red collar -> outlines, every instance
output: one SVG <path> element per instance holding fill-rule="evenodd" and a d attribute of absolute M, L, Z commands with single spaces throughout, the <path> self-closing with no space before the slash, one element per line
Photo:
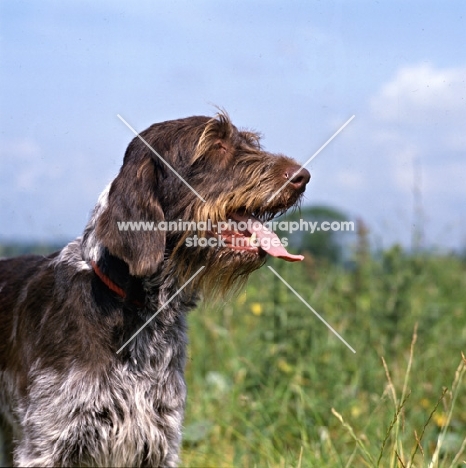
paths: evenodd
<path fill-rule="evenodd" d="M 100 279 L 110 290 L 114 292 L 119 296 L 124 299 L 126 298 L 126 292 L 121 288 L 117 285 L 108 277 L 101 271 L 97 264 L 93 259 L 91 262 L 93 269 L 96 274 Z"/>
<path fill-rule="evenodd" d="M 110 278 L 103 273 L 94 260 L 90 262 L 95 273 L 99 278 L 108 288 L 119 296 L 123 299 L 126 299 L 127 295 L 125 291 L 111 280 Z M 139 307 L 143 307 L 144 304 L 138 301 L 130 301 Z"/>

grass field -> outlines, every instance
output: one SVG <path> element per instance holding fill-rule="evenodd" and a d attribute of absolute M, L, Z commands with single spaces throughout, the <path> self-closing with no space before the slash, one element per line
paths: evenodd
<path fill-rule="evenodd" d="M 301 264 L 272 261 L 268 263 L 356 350 L 355 354 L 321 322 L 268 267 L 253 273 L 247 286 L 227 301 L 209 307 L 204 304 L 190 314 L 190 343 L 187 369 L 188 395 L 182 459 L 185 467 L 306 467 L 327 468 L 350 467 L 465 467 L 466 398 L 462 352 L 466 352 L 466 262 L 456 257 L 430 255 L 411 257 L 394 247 L 375 260 L 368 255 L 360 254 L 351 269 L 306 260 Z"/>
<path fill-rule="evenodd" d="M 210 307 L 203 305 L 190 315 L 190 349 L 187 369 L 188 397 L 182 466 L 197 467 L 454 467 L 465 466 L 466 398 L 462 352 L 466 352 L 466 266 L 459 258 L 430 256 L 408 257 L 396 246 L 376 261 L 361 256 L 351 270 L 309 262 L 293 264 L 277 261 L 268 263 L 356 350 L 355 354 L 343 343 L 266 267 L 253 274 L 246 288 L 230 301 Z"/>

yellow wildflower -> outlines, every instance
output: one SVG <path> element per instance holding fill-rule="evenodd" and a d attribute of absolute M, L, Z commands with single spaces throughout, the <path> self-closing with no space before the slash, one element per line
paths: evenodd
<path fill-rule="evenodd" d="M 289 363 L 287 363 L 285 359 L 282 358 L 277 361 L 277 367 L 283 372 L 288 374 L 292 372 L 293 368 L 292 367 Z"/>
<path fill-rule="evenodd" d="M 447 415 L 444 413 L 435 413 L 432 417 L 435 423 L 438 427 L 443 427 L 446 425 L 447 421 Z"/>
<path fill-rule="evenodd" d="M 251 304 L 251 310 L 254 315 L 258 316 L 262 314 L 262 306 L 260 303 L 256 302 L 255 302 Z"/>

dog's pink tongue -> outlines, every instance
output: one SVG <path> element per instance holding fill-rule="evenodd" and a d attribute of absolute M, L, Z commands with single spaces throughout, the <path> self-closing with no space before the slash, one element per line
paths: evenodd
<path fill-rule="evenodd" d="M 262 249 L 272 256 L 278 258 L 291 262 L 301 261 L 305 258 L 301 255 L 295 255 L 291 254 L 284 248 L 276 234 L 272 231 L 266 228 L 260 221 L 253 217 L 248 215 L 240 215 L 236 213 L 231 215 L 235 221 L 248 223 L 248 229 L 251 228 L 251 234 L 255 233 L 260 243 Z"/>

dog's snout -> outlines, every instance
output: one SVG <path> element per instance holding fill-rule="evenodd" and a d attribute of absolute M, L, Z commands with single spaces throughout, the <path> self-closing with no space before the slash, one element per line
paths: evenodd
<path fill-rule="evenodd" d="M 310 180 L 311 176 L 308 170 L 304 168 L 300 168 L 297 166 L 292 166 L 286 169 L 284 176 L 287 180 L 291 178 L 290 183 L 295 189 L 304 189 L 304 188 Z"/>

